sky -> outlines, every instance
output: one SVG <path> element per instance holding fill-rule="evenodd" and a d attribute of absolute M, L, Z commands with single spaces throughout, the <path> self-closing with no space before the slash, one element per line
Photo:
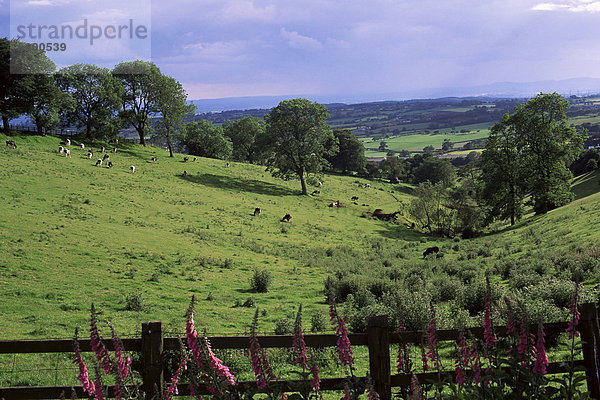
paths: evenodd
<path fill-rule="evenodd" d="M 53 24 L 75 24 L 85 18 L 96 21 L 103 27 L 130 18 L 148 28 L 148 36 L 132 45 L 99 40 L 91 46 L 83 40 L 71 45 L 70 59 L 55 54 L 57 67 L 77 62 L 92 63 L 111 68 L 116 62 L 139 58 L 153 61 L 163 72 L 181 82 L 191 99 L 299 94 L 338 94 L 399 93 L 429 88 L 474 86 L 500 82 L 526 82 L 584 77 L 600 78 L 600 1 L 588 0 L 277 0 L 170 0 L 166 1 L 134 0 L 130 2 L 109 0 L 0 0 L 0 36 L 15 36 L 15 26 L 27 22 Z"/>

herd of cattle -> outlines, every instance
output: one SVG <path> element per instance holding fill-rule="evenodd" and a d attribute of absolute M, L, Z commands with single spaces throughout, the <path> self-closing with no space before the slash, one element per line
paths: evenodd
<path fill-rule="evenodd" d="M 372 212 L 366 212 L 365 215 L 385 221 L 396 221 L 400 210 L 393 213 L 383 213 L 383 209 L 376 209 Z M 102 146 L 99 151 L 103 156 L 96 161 L 95 166 L 101 167 L 104 163 L 111 169 L 114 165 L 109 155 L 106 151 L 106 147 Z M 71 140 L 67 138 L 65 141 L 65 146 L 59 146 L 58 151 L 59 154 L 64 154 L 66 158 L 71 158 Z M 434 246 L 426 249 L 423 255 L 424 259 L 431 255 L 439 256 L 440 247 Z M 338 200 L 329 204 L 329 207 L 337 207 L 335 208 L 347 207 Z M 17 146 L 13 140 L 6 140 L 6 147 L 16 150 Z M 261 207 L 256 207 L 252 215 L 256 217 L 260 216 L 262 212 Z M 280 222 L 289 222 L 292 218 L 291 214 L 286 213 Z M 87 158 L 91 160 L 94 156 L 94 151 L 88 148 Z M 135 173 L 136 167 L 132 164 L 129 169 L 131 173 Z M 365 184 L 359 183 L 359 187 L 370 188 L 370 184 Z M 321 191 L 317 189 L 312 192 L 312 195 L 320 195 Z M 358 196 L 353 196 L 351 199 L 356 205 L 358 200 Z M 79 148 L 84 151 L 86 147 L 84 143 L 80 143 Z M 153 163 L 158 160 L 154 155 L 151 159 Z M 189 162 L 189 157 L 185 156 L 183 162 Z M 118 148 L 114 147 L 113 152 L 115 155 L 118 151 Z M 321 181 L 316 184 L 319 188 L 323 185 Z M 412 223 L 409 228 L 414 229 L 416 224 Z M 193 156 L 193 162 L 197 162 L 198 158 Z M 187 169 L 183 173 L 184 177 L 188 175 Z M 115 145 L 118 145 L 118 139 L 115 139 Z M 231 164 L 227 162 L 227 168 Z"/>

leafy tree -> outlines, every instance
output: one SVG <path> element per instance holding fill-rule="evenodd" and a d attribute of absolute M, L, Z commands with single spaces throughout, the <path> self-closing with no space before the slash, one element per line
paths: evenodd
<path fill-rule="evenodd" d="M 313 103 L 306 99 L 294 99 L 283 101 L 269 113 L 265 116 L 267 132 L 271 137 L 273 142 L 273 155 L 269 161 L 269 169 L 277 176 L 288 179 L 295 175 L 301 180 L 302 195 L 307 195 L 306 174 L 320 172 L 328 163 L 325 157 L 334 154 L 337 150 L 336 146 L 328 147 L 326 143 L 335 140 L 330 128 L 325 121 L 329 116 L 326 107 L 315 102 Z"/>
<path fill-rule="evenodd" d="M 40 76 L 49 76 L 55 69 L 54 63 L 47 57 L 43 51 L 37 49 L 34 45 L 4 38 L 0 38 L 0 114 L 2 118 L 4 132 L 9 133 L 9 120 L 30 112 L 34 104 L 34 95 L 37 91 L 36 84 L 36 78 Z"/>
<path fill-rule="evenodd" d="M 198 122 L 191 122 L 186 124 L 182 127 L 183 135 L 183 143 L 187 146 L 189 153 L 197 156 L 221 159 L 230 159 L 232 152 L 232 145 L 228 138 L 224 136 L 222 127 L 213 125 L 212 123 L 205 120 Z"/>
<path fill-rule="evenodd" d="M 365 167 L 367 176 L 371 178 L 380 178 L 382 174 L 382 171 L 380 167 L 380 164 L 374 161 L 367 161 Z"/>
<path fill-rule="evenodd" d="M 569 124 L 569 120 L 565 112 L 569 105 L 568 101 L 556 93 L 548 94 L 541 93 L 525 104 L 518 106 L 514 114 L 509 121 L 519 133 L 524 166 L 526 173 L 528 187 L 536 213 L 544 213 L 556 207 L 567 203 L 573 200 L 574 196 L 570 189 L 570 181 L 573 175 L 567 167 L 579 154 L 587 135 L 586 131 L 578 131 Z"/>
<path fill-rule="evenodd" d="M 119 81 L 111 75 L 110 70 L 87 64 L 76 64 L 57 71 L 56 80 L 59 86 L 65 93 L 70 93 L 75 101 L 75 108 L 66 114 L 66 123 L 75 124 L 79 127 L 85 127 L 86 137 L 103 136 L 114 134 L 117 123 L 115 117 L 120 108 L 120 101 L 123 88 Z M 104 134 L 100 135 L 99 130 L 104 130 Z"/>
<path fill-rule="evenodd" d="M 338 130 L 333 131 L 334 136 L 337 140 L 339 150 L 332 156 L 327 158 L 334 169 L 340 170 L 344 173 L 348 173 L 350 170 L 361 174 L 364 170 L 366 165 L 366 158 L 364 152 L 365 151 L 363 143 L 348 129 Z M 335 146 L 335 141 L 332 142 Z"/>
<path fill-rule="evenodd" d="M 145 135 L 151 115 L 158 112 L 158 99 L 163 81 L 163 76 L 157 66 L 150 62 L 137 60 L 137 61 L 119 63 L 112 71 L 112 74 L 120 80 L 124 89 L 122 93 L 121 100 L 122 108 L 120 114 L 122 119 L 129 122 L 138 132 L 140 139 L 140 144 L 145 145 Z"/>
<path fill-rule="evenodd" d="M 408 207 L 409 212 L 419 225 L 420 225 L 430 233 L 440 233 L 447 236 L 452 236 L 454 232 L 453 228 L 456 215 L 456 211 L 446 206 L 449 199 L 447 191 L 441 181 L 433 185 L 429 180 L 420 184 L 415 188 L 413 193 L 415 197 L 410 203 Z"/>
<path fill-rule="evenodd" d="M 187 116 L 192 115 L 195 111 L 195 105 L 187 103 L 187 95 L 180 82 L 171 77 L 161 75 L 156 100 L 156 110 L 160 113 L 161 117 L 157 124 L 158 130 L 165 135 L 170 154 L 170 158 L 174 156 L 173 152 L 172 139 L 173 132 L 177 127 Z"/>
<path fill-rule="evenodd" d="M 430 145 L 425 147 L 424 146 L 423 151 L 426 153 L 433 153 L 435 149 L 434 146 Z"/>
<path fill-rule="evenodd" d="M 442 150 L 444 151 L 448 151 L 452 149 L 454 145 L 449 139 L 444 139 L 442 146 Z"/>
<path fill-rule="evenodd" d="M 428 181 L 435 184 L 441 181 L 445 188 L 452 185 L 456 177 L 456 173 L 455 169 L 449 161 L 435 157 L 426 157 L 419 166 L 414 169 L 414 183 L 421 183 Z"/>
<path fill-rule="evenodd" d="M 521 218 L 523 211 L 523 200 L 526 193 L 523 174 L 524 170 L 520 153 L 519 137 L 515 127 L 510 124 L 510 117 L 507 113 L 500 123 L 496 124 L 491 130 L 486 147 L 481 156 L 482 175 L 481 179 L 483 183 L 481 197 L 488 210 L 488 222 L 498 219 L 503 220 L 509 218 L 512 226 Z"/>
<path fill-rule="evenodd" d="M 33 77 L 35 84 L 36 91 L 32 96 L 33 103 L 29 113 L 36 125 L 38 134 L 42 134 L 44 129 L 54 129 L 59 125 L 61 115 L 73 112 L 75 108 L 75 101 L 71 94 L 61 91 L 56 84 L 53 76 L 38 74 Z"/>
<path fill-rule="evenodd" d="M 378 151 L 383 152 L 387 150 L 387 142 L 385 141 L 381 141 L 378 148 Z"/>
<path fill-rule="evenodd" d="M 383 160 L 381 164 L 381 167 L 386 178 L 393 182 L 397 180 L 402 180 L 405 176 L 405 165 L 404 160 L 397 157 L 390 157 Z"/>
<path fill-rule="evenodd" d="M 565 112 L 569 102 L 556 93 L 548 94 L 541 93 L 534 98 L 516 108 L 513 116 L 507 116 L 494 128 L 498 136 L 512 137 L 508 145 L 501 140 L 497 140 L 485 146 L 488 153 L 485 160 L 488 170 L 506 170 L 512 168 L 505 164 L 510 162 L 517 170 L 515 174 L 525 185 L 525 190 L 529 194 L 536 213 L 544 213 L 558 206 L 568 203 L 575 197 L 570 189 L 571 172 L 567 167 L 580 152 L 587 134 L 585 130 L 578 131 L 570 125 Z M 511 186 L 499 185 L 494 189 L 496 182 L 488 181 L 492 177 L 484 177 L 488 190 L 485 197 L 489 199 L 500 198 Z M 500 209 L 508 211 L 511 207 L 518 210 L 518 198 L 512 198 L 510 206 L 506 205 Z M 507 146 L 511 149 L 508 153 L 496 154 Z"/>
<path fill-rule="evenodd" d="M 235 120 L 226 121 L 223 125 L 224 135 L 229 138 L 233 146 L 233 151 L 232 156 L 235 161 L 246 161 L 251 163 L 260 162 L 264 162 L 267 154 L 271 147 L 269 142 L 269 138 L 266 133 L 265 123 L 258 118 L 250 116 Z"/>

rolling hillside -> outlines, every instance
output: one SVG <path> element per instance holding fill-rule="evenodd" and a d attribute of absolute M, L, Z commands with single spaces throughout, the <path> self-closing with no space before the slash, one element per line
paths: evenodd
<path fill-rule="evenodd" d="M 307 322 L 315 314 L 325 319 L 324 282 L 328 275 L 343 277 L 349 273 L 385 279 L 393 268 L 402 271 L 416 268 L 433 273 L 437 270 L 431 260 L 422 261 L 422 250 L 435 244 L 441 247 L 447 265 L 456 261 L 480 270 L 491 269 L 503 259 L 523 260 L 593 251 L 600 238 L 600 197 L 597 171 L 574 182 L 578 200 L 547 215 L 527 218 L 512 228 L 497 226 L 498 231 L 476 239 L 457 241 L 429 237 L 401 225 L 365 218 L 363 213 L 380 207 L 386 212 L 401 211 L 410 200 L 410 187 L 341 176 L 323 176 L 319 196 L 299 196 L 299 182 L 274 179 L 259 166 L 234 163 L 228 169 L 224 161 L 211 159 L 183 162 L 183 154 L 171 159 L 165 150 L 131 144 L 120 145 L 118 154 L 110 154 L 115 168 L 99 167 L 85 157 L 88 148 L 98 149 L 101 144 L 86 144 L 86 152 L 73 145 L 71 160 L 57 154 L 61 139 L 55 137 L 13 136 L 19 149 L 1 148 L 0 161 L 2 212 L 0 216 L 0 318 L 3 339 L 70 337 L 76 326 L 86 327 L 91 302 L 125 334 L 135 332 L 143 320 L 163 320 L 168 331 L 183 331 L 183 317 L 191 295 L 196 294 L 202 324 L 212 334 L 245 331 L 257 305 L 263 312 L 264 329 L 272 330 L 280 319 L 293 315 L 299 303 L 303 303 Z M 252 293 L 249 281 L 256 269 L 269 271 L 273 280 L 268 293 Z M 338 199 L 346 208 L 329 208 L 328 204 Z M 290 223 L 279 222 L 286 212 L 292 215 Z M 262 216 L 251 216 L 255 207 L 262 208 Z M 351 196 L 359 196 L 358 204 L 351 203 Z M 129 171 L 129 165 L 136 165 L 135 175 Z"/>

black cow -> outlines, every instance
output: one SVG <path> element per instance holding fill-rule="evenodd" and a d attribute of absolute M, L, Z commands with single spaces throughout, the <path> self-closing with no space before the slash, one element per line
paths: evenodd
<path fill-rule="evenodd" d="M 428 255 L 432 254 L 436 254 L 439 253 L 440 250 L 438 246 L 434 246 L 426 249 L 423 254 L 423 258 L 425 259 Z"/>

